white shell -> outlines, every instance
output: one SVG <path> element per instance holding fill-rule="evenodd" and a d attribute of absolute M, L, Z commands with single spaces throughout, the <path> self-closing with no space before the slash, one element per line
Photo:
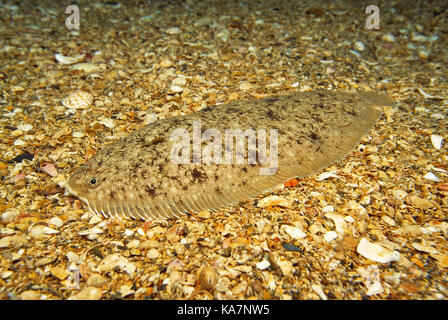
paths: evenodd
<path fill-rule="evenodd" d="M 324 239 L 328 242 L 332 241 L 338 238 L 338 236 L 336 232 L 334 231 L 330 231 L 326 233 L 323 236 Z"/>
<path fill-rule="evenodd" d="M 388 263 L 397 261 L 400 257 L 400 253 L 386 248 L 378 244 L 370 242 L 366 238 L 362 238 L 357 247 L 357 252 L 364 257 L 370 260 L 380 263 Z"/>
<path fill-rule="evenodd" d="M 265 260 L 262 261 L 256 264 L 256 266 L 259 270 L 263 270 L 267 269 L 271 265 L 269 261 Z"/>
<path fill-rule="evenodd" d="M 334 170 L 333 171 L 325 172 L 319 175 L 316 180 L 319 181 L 321 181 L 332 177 L 340 179 L 340 177 L 335 174 L 338 171 Z"/>
<path fill-rule="evenodd" d="M 71 109 L 84 109 L 88 107 L 92 104 L 93 100 L 93 96 L 86 92 L 80 91 L 78 91 L 71 94 L 65 98 L 62 102 L 62 103 L 66 108 Z"/>
<path fill-rule="evenodd" d="M 423 177 L 426 179 L 432 181 L 437 182 L 441 181 L 431 172 L 429 172 Z"/>
<path fill-rule="evenodd" d="M 290 226 L 283 226 L 284 231 L 293 239 L 297 239 L 295 240 L 301 239 L 306 237 L 306 235 L 303 231 L 296 227 Z"/>
<path fill-rule="evenodd" d="M 442 100 L 447 98 L 440 96 L 435 96 L 427 93 L 423 90 L 420 88 L 418 88 L 419 91 L 425 98 L 430 99 L 437 99 Z"/>
<path fill-rule="evenodd" d="M 19 129 L 25 132 L 31 131 L 30 130 L 34 127 L 30 124 L 21 124 L 17 126 L 17 129 Z"/>
<path fill-rule="evenodd" d="M 72 70 L 80 70 L 84 71 L 88 73 L 92 72 L 99 71 L 100 68 L 96 65 L 91 63 L 78 63 L 72 66 L 71 67 Z"/>
<path fill-rule="evenodd" d="M 433 145 L 435 149 L 440 150 L 442 147 L 443 141 L 443 137 L 439 135 L 433 135 L 435 134 L 431 135 L 431 139 L 432 145 Z"/>
<path fill-rule="evenodd" d="M 79 62 L 83 60 L 85 56 L 85 54 L 82 54 L 78 56 L 72 57 L 61 55 L 63 54 L 56 53 L 55 56 L 56 60 L 60 63 L 65 64 L 73 64 Z"/>
<path fill-rule="evenodd" d="M 364 42 L 362 42 L 358 40 L 359 41 L 355 41 L 354 46 L 356 50 L 363 51 L 365 50 L 365 45 L 362 43 Z"/>

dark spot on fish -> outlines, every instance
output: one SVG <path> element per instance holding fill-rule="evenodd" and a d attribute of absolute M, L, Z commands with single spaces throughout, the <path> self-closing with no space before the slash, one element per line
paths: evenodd
<path fill-rule="evenodd" d="M 227 113 L 239 113 L 237 114 L 241 113 L 241 110 L 237 108 L 233 107 L 231 107 L 227 109 Z"/>
<path fill-rule="evenodd" d="M 267 110 L 266 114 L 270 119 L 275 120 L 280 120 L 280 118 L 277 113 L 276 113 L 271 110 Z"/>
<path fill-rule="evenodd" d="M 314 132 L 311 131 L 309 135 L 308 136 L 311 140 L 315 141 L 320 139 L 319 135 Z"/>
<path fill-rule="evenodd" d="M 247 173 L 247 168 L 245 167 L 244 166 L 241 170 L 246 173 Z"/>
<path fill-rule="evenodd" d="M 155 189 L 149 186 L 145 186 L 144 188 L 146 192 L 149 196 L 154 196 L 155 194 Z"/>
<path fill-rule="evenodd" d="M 209 106 L 205 108 L 200 111 L 206 112 L 209 112 L 213 110 L 213 107 L 211 106 Z"/>
<path fill-rule="evenodd" d="M 202 182 L 206 180 L 207 176 L 205 173 L 200 170 L 199 170 L 196 168 L 192 170 L 192 175 L 194 179 L 200 182 Z"/>
<path fill-rule="evenodd" d="M 144 170 L 140 172 L 140 176 L 143 178 L 145 178 L 147 175 L 147 170 Z"/>
<path fill-rule="evenodd" d="M 278 101 L 279 98 L 277 97 L 270 97 L 266 99 L 266 102 L 269 103 L 273 103 L 277 101 Z"/>
<path fill-rule="evenodd" d="M 156 144 L 164 141 L 165 140 L 164 137 L 158 137 L 154 139 L 149 142 L 148 145 Z"/>

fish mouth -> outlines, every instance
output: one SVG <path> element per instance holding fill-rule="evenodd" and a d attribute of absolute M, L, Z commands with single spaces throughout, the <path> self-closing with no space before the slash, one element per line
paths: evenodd
<path fill-rule="evenodd" d="M 65 190 L 65 195 L 72 195 L 78 197 L 79 197 L 78 193 L 70 187 L 70 186 L 68 182 L 69 181 L 66 181 L 63 186 L 63 187 Z"/>

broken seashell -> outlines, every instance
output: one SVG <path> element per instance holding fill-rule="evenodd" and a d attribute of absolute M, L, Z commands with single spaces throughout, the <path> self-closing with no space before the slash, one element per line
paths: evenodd
<path fill-rule="evenodd" d="M 435 96 L 427 93 L 423 90 L 421 88 L 417 88 L 420 93 L 426 98 L 428 99 L 432 99 L 443 100 L 447 98 L 445 97 L 439 96 Z"/>
<path fill-rule="evenodd" d="M 295 240 L 301 239 L 306 237 L 306 235 L 303 231 L 296 227 L 285 225 L 286 226 L 282 226 L 282 227 L 287 234 L 293 239 L 297 239 Z"/>
<path fill-rule="evenodd" d="M 80 91 L 76 91 L 65 98 L 62 103 L 66 108 L 73 109 L 84 109 L 88 107 L 92 104 L 93 100 L 93 96 L 90 94 L 86 92 Z"/>
<path fill-rule="evenodd" d="M 68 64 L 73 64 L 79 62 L 83 60 L 85 56 L 85 54 L 83 54 L 73 57 L 67 56 L 61 55 L 63 54 L 56 53 L 55 56 L 56 60 L 60 63 L 70 65 Z"/>
<path fill-rule="evenodd" d="M 72 66 L 71 67 L 72 70 L 80 70 L 84 71 L 88 73 L 99 71 L 99 67 L 97 65 L 89 63 L 78 63 Z"/>
<path fill-rule="evenodd" d="M 114 128 L 115 126 L 114 120 L 110 118 L 105 118 L 98 122 L 100 123 L 107 127 L 108 128 Z"/>
<path fill-rule="evenodd" d="M 330 242 L 338 238 L 338 236 L 336 232 L 334 231 L 330 231 L 326 233 L 323 236 L 323 238 L 326 240 L 324 241 Z"/>
<path fill-rule="evenodd" d="M 380 263 L 388 263 L 397 261 L 400 257 L 400 253 L 386 248 L 376 243 L 372 243 L 365 238 L 362 238 L 359 243 L 357 248 L 357 252 L 364 257 L 370 260 Z"/>
<path fill-rule="evenodd" d="M 420 196 L 415 195 L 411 195 L 409 198 L 412 204 L 416 207 L 420 209 L 429 209 L 433 207 L 434 207 L 434 203 L 432 201 L 425 199 L 418 197 Z"/>
<path fill-rule="evenodd" d="M 200 272 L 199 273 L 198 280 L 201 288 L 208 290 L 214 288 L 218 280 L 218 275 L 214 267 L 208 266 L 204 266 Z"/>
<path fill-rule="evenodd" d="M 270 265 L 271 265 L 269 261 L 265 260 L 262 261 L 256 264 L 256 267 L 260 270 L 264 270 L 270 267 Z"/>
<path fill-rule="evenodd" d="M 21 124 L 17 126 L 17 129 L 22 130 L 23 132 L 27 132 L 31 130 L 32 130 L 33 126 L 30 124 Z"/>
<path fill-rule="evenodd" d="M 332 177 L 340 179 L 340 177 L 335 174 L 338 171 L 334 170 L 332 171 L 325 172 L 319 175 L 316 180 L 319 181 L 326 180 L 324 179 L 332 178 Z"/>
<path fill-rule="evenodd" d="M 426 179 L 431 181 L 438 182 L 440 181 L 436 175 L 431 172 L 429 172 L 423 177 Z"/>
<path fill-rule="evenodd" d="M 56 177 L 58 174 L 56 167 L 51 163 L 45 163 L 41 164 L 39 169 L 43 172 L 46 173 L 52 177 Z"/>
<path fill-rule="evenodd" d="M 257 207 L 266 208 L 264 207 L 273 206 L 278 206 L 287 208 L 291 208 L 291 204 L 285 199 L 281 197 L 273 195 L 271 196 L 269 196 L 262 199 L 258 202 Z"/>
<path fill-rule="evenodd" d="M 432 134 L 431 137 L 431 142 L 435 149 L 440 150 L 442 148 L 443 142 L 443 137 L 439 135 Z"/>
<path fill-rule="evenodd" d="M 85 287 L 85 288 L 80 291 L 80 292 L 69 297 L 69 300 L 98 300 L 102 297 L 102 293 L 101 289 L 93 287 Z"/>

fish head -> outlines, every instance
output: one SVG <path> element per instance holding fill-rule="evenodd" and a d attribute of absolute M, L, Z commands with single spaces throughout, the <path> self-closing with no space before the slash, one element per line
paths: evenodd
<path fill-rule="evenodd" d="M 82 165 L 77 171 L 75 171 L 65 185 L 65 189 L 71 194 L 75 196 L 88 203 L 90 201 L 94 201 L 104 197 L 106 193 L 105 192 L 105 188 L 107 188 L 107 179 L 95 166 L 90 163 Z"/>

